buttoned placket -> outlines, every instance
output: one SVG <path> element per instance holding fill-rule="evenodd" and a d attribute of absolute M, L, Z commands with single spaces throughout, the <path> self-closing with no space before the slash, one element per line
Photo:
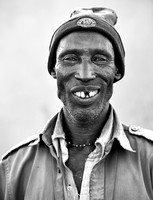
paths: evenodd
<path fill-rule="evenodd" d="M 60 139 L 61 157 L 61 159 L 62 163 L 61 163 L 63 171 L 64 179 L 63 181 L 65 186 L 64 185 L 65 189 L 65 199 L 68 200 L 78 200 L 79 198 L 78 192 L 75 184 L 72 172 L 66 165 L 67 164 L 65 164 L 68 159 L 68 150 L 66 146 L 66 143 L 64 139 Z"/>
<path fill-rule="evenodd" d="M 79 200 L 79 196 L 74 180 L 73 175 L 70 169 L 66 166 L 65 167 L 65 174 L 66 172 L 65 177 L 65 181 L 67 192 L 67 200 Z"/>

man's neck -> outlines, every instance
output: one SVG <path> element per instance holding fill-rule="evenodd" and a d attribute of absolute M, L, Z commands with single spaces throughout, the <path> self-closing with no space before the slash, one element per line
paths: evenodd
<path fill-rule="evenodd" d="M 99 137 L 104 126 L 108 118 L 110 112 L 109 109 L 109 104 L 98 117 L 91 123 L 88 121 L 81 121 L 77 120 L 68 114 L 68 113 L 64 108 L 64 121 L 63 119 L 64 127 L 64 131 L 66 135 L 66 139 L 72 143 L 75 144 L 83 144 L 94 143 L 98 137 Z"/>

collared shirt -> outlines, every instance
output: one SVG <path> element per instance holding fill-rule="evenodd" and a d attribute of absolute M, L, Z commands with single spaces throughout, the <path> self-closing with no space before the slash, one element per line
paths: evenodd
<path fill-rule="evenodd" d="M 84 171 L 83 176 L 80 195 L 78 195 L 78 193 L 73 177 L 73 175 L 70 169 L 65 164 L 68 159 L 68 151 L 65 139 L 65 134 L 63 130 L 61 117 L 62 119 L 62 113 L 60 112 L 58 116 L 54 131 L 52 137 L 52 139 L 53 145 L 56 151 L 57 156 L 60 157 L 61 154 L 61 156 L 64 167 L 65 181 L 66 187 L 67 185 L 68 196 L 71 196 L 72 198 L 77 200 L 80 196 L 80 200 L 99 199 L 104 199 L 104 165 L 103 158 L 110 152 L 114 138 L 118 140 L 122 147 L 126 149 L 126 150 L 133 151 L 126 136 L 120 123 L 115 112 L 111 106 L 111 111 L 108 119 L 103 129 L 102 129 L 100 137 L 97 139 L 95 143 L 96 147 L 94 151 L 90 153 L 85 163 Z"/>
<path fill-rule="evenodd" d="M 140 127 L 136 127 L 123 125 L 120 124 L 114 110 L 112 110 L 108 120 L 102 131 L 101 137 L 97 140 L 101 139 L 110 128 L 112 134 L 104 146 L 97 141 L 95 150 L 88 156 L 85 165 L 81 190 L 80 199 L 87 199 L 94 200 L 98 199 L 113 200 L 134 200 L 152 200 L 153 198 L 153 131 L 147 130 Z M 25 141 L 18 145 L 6 154 L 2 159 L 0 163 L 0 200 L 19 200 L 23 199 L 28 200 L 36 200 L 41 199 L 50 200 L 77 200 L 79 199 L 76 187 L 71 170 L 64 164 L 68 158 L 68 152 L 64 138 L 65 136 L 62 127 L 60 113 L 57 122 L 57 115 L 52 118 L 48 123 L 43 133 L 37 135 Z M 54 132 L 54 145 L 51 137 Z M 113 123 L 109 123 L 109 121 L 113 121 Z M 97 150 L 99 146 L 100 151 Z"/>

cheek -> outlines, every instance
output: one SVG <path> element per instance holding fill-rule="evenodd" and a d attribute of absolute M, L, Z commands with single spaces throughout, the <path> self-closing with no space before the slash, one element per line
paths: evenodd
<path fill-rule="evenodd" d="M 64 82 L 68 81 L 72 73 L 71 71 L 72 71 L 69 67 L 63 66 L 59 63 L 57 63 L 55 67 L 55 71 L 57 79 L 59 79 L 59 81 L 64 81 Z"/>
<path fill-rule="evenodd" d="M 55 69 L 56 71 L 56 76 L 58 89 L 67 91 L 71 88 L 75 81 L 76 81 L 74 77 L 75 75 L 75 69 L 71 67 L 69 67 L 63 66 L 59 64 Z"/>
<path fill-rule="evenodd" d="M 68 88 L 68 82 L 69 78 L 68 75 L 66 75 L 63 71 L 57 70 L 56 74 L 57 84 L 57 94 L 59 98 L 63 101 L 65 100 L 63 99 L 65 99 L 68 92 L 67 90 Z"/>
<path fill-rule="evenodd" d="M 114 81 L 115 75 L 115 69 L 111 67 L 107 67 L 107 69 L 102 69 L 100 75 L 102 79 L 106 81 L 107 85 L 112 85 Z"/>
<path fill-rule="evenodd" d="M 57 87 L 58 97 L 60 97 L 60 92 L 61 94 L 63 90 L 64 92 L 64 87 L 65 89 L 64 84 L 64 83 L 62 74 L 58 73 L 56 76 L 57 80 Z"/>

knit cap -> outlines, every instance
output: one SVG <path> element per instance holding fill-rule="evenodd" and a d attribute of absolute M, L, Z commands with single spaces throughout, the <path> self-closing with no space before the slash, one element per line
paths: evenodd
<path fill-rule="evenodd" d="M 118 73 L 122 74 L 121 75 L 121 78 L 123 78 L 125 70 L 125 62 L 124 64 L 125 53 L 121 38 L 119 34 L 114 27 L 114 26 L 117 22 L 117 17 L 116 12 L 111 9 L 99 7 L 96 7 L 92 8 L 83 8 L 75 10 L 74 10 L 70 16 L 70 19 L 61 25 L 54 33 L 51 39 L 50 45 L 49 48 L 48 69 L 49 73 L 52 74 L 52 72 L 55 66 L 56 62 L 56 51 L 59 43 L 62 38 L 70 33 L 78 31 L 92 31 L 100 33 L 104 36 L 110 40 L 113 46 L 115 55 L 115 64 L 118 69 Z"/>

